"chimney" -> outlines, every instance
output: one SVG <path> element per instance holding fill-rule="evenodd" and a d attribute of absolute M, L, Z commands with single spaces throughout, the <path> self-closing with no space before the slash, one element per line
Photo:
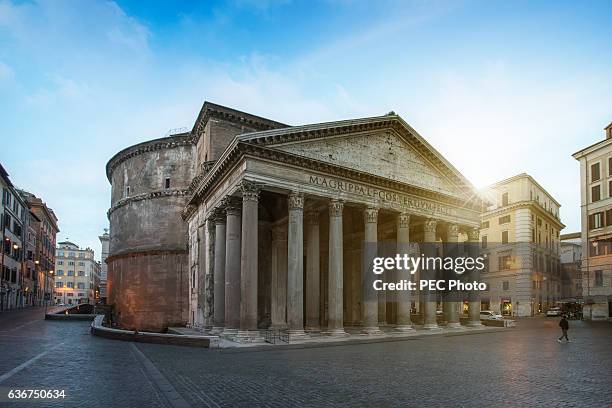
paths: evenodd
<path fill-rule="evenodd" d="M 611 139 L 612 137 L 612 121 L 608 126 L 604 128 L 606 133 L 606 139 Z"/>

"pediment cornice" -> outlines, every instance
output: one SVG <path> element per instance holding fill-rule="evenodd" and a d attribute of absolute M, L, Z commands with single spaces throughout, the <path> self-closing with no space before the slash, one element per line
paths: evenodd
<path fill-rule="evenodd" d="M 468 200 L 458 197 L 440 193 L 361 171 L 275 149 L 262 143 L 236 142 L 226 152 L 214 166 L 201 179 L 200 183 L 191 185 L 188 191 L 188 197 L 187 205 L 182 214 L 184 219 L 188 219 L 196 210 L 198 203 L 202 201 L 221 178 L 242 158 L 246 156 L 269 160 L 340 177 L 362 182 L 443 202 L 460 207 L 471 209 L 477 211 L 481 211 L 481 201 L 477 198 Z"/>

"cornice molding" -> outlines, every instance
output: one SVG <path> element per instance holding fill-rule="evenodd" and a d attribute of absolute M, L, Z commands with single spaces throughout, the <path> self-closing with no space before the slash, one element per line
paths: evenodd
<path fill-rule="evenodd" d="M 293 154 L 279 150 L 243 142 L 238 142 L 223 159 L 218 162 L 202 180 L 200 184 L 189 190 L 188 204 L 196 204 L 204 198 L 208 192 L 225 173 L 225 171 L 232 167 L 244 156 L 249 156 L 300 167 L 378 186 L 392 190 L 398 191 L 442 202 L 480 212 L 480 202 L 466 203 L 461 199 L 411 185 L 372 174 Z M 187 220 L 192 212 L 185 209 L 182 217 Z"/>
<path fill-rule="evenodd" d="M 194 144 L 194 139 L 190 133 L 183 133 L 164 138 L 148 141 L 125 148 L 113 156 L 106 165 L 106 172 L 107 178 L 112 185 L 112 182 L 111 176 L 118 165 L 129 159 L 149 152 L 175 148 Z"/>
<path fill-rule="evenodd" d="M 205 126 L 211 118 L 217 119 L 229 122 L 239 126 L 246 126 L 257 131 L 264 131 L 274 129 L 289 127 L 288 125 L 230 108 L 208 102 L 205 102 L 197 118 L 192 131 L 194 143 L 197 143 L 204 131 Z"/>
<path fill-rule="evenodd" d="M 188 190 L 174 189 L 176 190 L 160 190 L 136 195 L 125 198 L 118 201 L 109 209 L 107 213 L 107 217 L 110 218 L 110 215 L 117 209 L 131 203 L 146 200 L 176 196 L 177 197 L 181 196 L 185 196 L 188 194 Z"/>
<path fill-rule="evenodd" d="M 524 208 L 532 208 L 536 210 L 543 216 L 553 223 L 560 229 L 564 228 L 565 226 L 560 220 L 556 218 L 546 210 L 534 200 L 530 201 L 526 200 L 522 200 L 497 209 L 485 212 L 482 213 L 482 218 L 490 217 L 499 216 L 513 210 Z"/>

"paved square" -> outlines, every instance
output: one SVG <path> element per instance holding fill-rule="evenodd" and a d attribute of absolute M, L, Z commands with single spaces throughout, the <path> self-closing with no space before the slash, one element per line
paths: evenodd
<path fill-rule="evenodd" d="M 612 325 L 605 322 L 571 322 L 569 334 L 572 344 L 559 344 L 556 340 L 560 333 L 556 318 L 533 318 L 519 320 L 516 328 L 502 332 L 449 336 L 384 343 L 270 351 L 216 350 L 146 344 L 136 344 L 137 348 L 165 378 L 167 384 L 161 387 L 134 352 L 132 343 L 102 339 L 90 335 L 88 322 L 43 321 L 31 310 L 20 325 L 4 316 L 0 317 L 0 346 L 6 351 L 10 344 L 12 352 L 0 354 L 0 376 L 43 353 L 48 352 L 0 383 L 3 395 L 10 389 L 37 388 L 66 390 L 67 400 L 45 401 L 37 404 L 0 400 L 0 406 L 83 407 L 95 406 L 150 407 L 176 406 L 168 398 L 168 387 L 190 405 L 216 407 L 359 406 L 581 406 L 603 407 L 612 405 L 612 347 Z"/>

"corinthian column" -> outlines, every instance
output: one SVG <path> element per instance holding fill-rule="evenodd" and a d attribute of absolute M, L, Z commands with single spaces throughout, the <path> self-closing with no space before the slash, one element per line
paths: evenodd
<path fill-rule="evenodd" d="M 320 331 L 320 303 L 320 253 L 319 230 L 319 214 L 317 210 L 311 210 L 306 213 L 306 273 L 306 331 Z"/>
<path fill-rule="evenodd" d="M 467 326 L 472 327 L 481 327 L 482 325 L 480 318 L 480 310 L 481 306 L 480 295 L 478 291 L 474 290 L 469 292 L 468 315 L 468 321 Z M 469 256 L 475 258 L 479 256 L 479 228 L 470 228 L 468 231 L 468 248 Z M 476 268 L 470 275 L 472 281 L 473 280 L 479 281 L 480 277 L 480 274 Z"/>
<path fill-rule="evenodd" d="M 288 252 L 287 243 L 287 229 L 286 224 L 272 226 L 272 250 L 271 305 L 271 329 L 284 329 L 287 327 L 286 320 L 287 296 L 287 256 Z"/>
<path fill-rule="evenodd" d="M 240 325 L 240 304 L 241 286 L 240 282 L 241 278 L 241 225 L 240 204 L 238 200 L 233 197 L 227 197 L 223 203 L 225 207 L 226 215 L 226 238 L 225 242 L 226 246 L 225 269 L 225 327 L 223 333 L 225 335 L 232 336 L 236 334 Z"/>
<path fill-rule="evenodd" d="M 304 331 L 303 300 L 304 299 L 303 286 L 303 220 L 304 198 L 302 193 L 292 192 L 288 197 L 288 246 L 287 315 L 287 320 L 289 331 L 289 337 L 294 339 L 307 336 Z"/>
<path fill-rule="evenodd" d="M 343 327 L 343 233 L 342 216 L 344 203 L 340 200 L 332 199 L 329 205 L 329 244 L 328 293 L 328 335 L 337 336 L 343 336 L 347 335 Z"/>
<path fill-rule="evenodd" d="M 243 341 L 252 341 L 261 340 L 258 329 L 257 313 L 258 309 L 257 294 L 258 296 L 258 203 L 260 187 L 252 183 L 246 181 L 241 183 L 242 199 L 242 222 L 240 268 L 240 330 L 236 339 Z"/>
<path fill-rule="evenodd" d="M 414 330 L 411 321 L 411 292 L 408 290 L 398 291 L 398 308 L 397 323 L 395 330 L 403 332 Z M 397 220 L 397 254 L 409 254 L 410 246 L 409 228 L 410 224 L 410 215 L 407 213 L 399 213 Z M 410 281 L 412 278 L 410 271 L 404 270 L 398 270 L 400 279 Z"/>
<path fill-rule="evenodd" d="M 214 264 L 213 268 L 214 280 L 214 293 L 213 300 L 214 304 L 213 311 L 213 327 L 211 331 L 212 334 L 219 334 L 224 330 L 225 320 L 225 272 L 226 250 L 226 221 L 224 213 L 217 211 L 210 221 L 214 225 L 215 231 L 214 236 L 215 240 L 214 249 Z"/>
<path fill-rule="evenodd" d="M 439 328 L 437 322 L 436 311 L 437 305 L 435 293 L 427 291 L 424 296 L 424 329 L 434 330 Z M 433 257 L 437 256 L 435 249 L 437 221 L 433 219 L 427 219 L 424 223 L 424 235 L 425 251 L 424 255 L 427 257 Z M 427 279 L 435 279 L 436 275 L 435 271 L 429 270 L 426 274 Z"/>
<path fill-rule="evenodd" d="M 378 212 L 378 208 L 367 207 L 364 212 L 365 235 L 364 238 L 364 268 L 362 272 L 363 282 L 362 297 L 363 295 L 363 328 L 361 333 L 371 335 L 380 335 L 384 333 L 379 329 L 378 318 L 378 294 L 373 285 L 374 281 L 377 277 L 372 271 L 373 260 L 378 254 L 377 230 Z"/>
<path fill-rule="evenodd" d="M 445 299 L 443 308 L 444 308 L 445 319 L 447 323 L 446 328 L 461 328 L 459 317 L 459 311 L 460 303 L 454 299 L 449 299 L 449 297 L 456 297 L 458 294 L 447 293 L 447 299 Z M 457 257 L 458 245 L 458 224 L 447 224 L 447 231 L 444 257 Z M 459 278 L 457 277 L 453 276 L 453 278 Z"/>

